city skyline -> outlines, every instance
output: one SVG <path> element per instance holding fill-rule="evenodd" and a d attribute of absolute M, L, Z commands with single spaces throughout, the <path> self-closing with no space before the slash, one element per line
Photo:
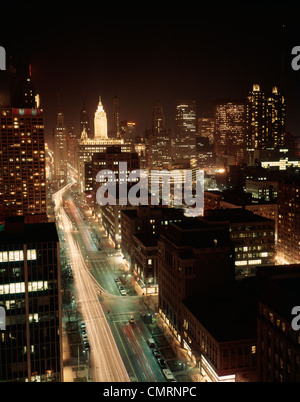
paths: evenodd
<path fill-rule="evenodd" d="M 202 4 L 151 5 L 138 15 L 138 8 L 115 4 L 111 12 L 106 4 L 96 9 L 87 3 L 64 7 L 52 5 L 45 11 L 38 5 L 16 1 L 13 5 L 4 4 L 0 34 L 0 382 L 98 382 L 100 396 L 148 395 L 165 396 L 200 393 L 204 382 L 300 382 L 300 74 L 300 43 L 295 12 L 287 6 L 216 4 L 204 9 Z M 176 18 L 171 12 L 175 7 L 182 15 Z"/>
<path fill-rule="evenodd" d="M 45 109 L 45 129 L 46 141 L 51 141 L 52 131 L 55 125 L 59 93 L 66 122 L 74 124 L 75 130 L 79 132 L 80 114 L 84 97 L 90 114 L 94 115 L 100 95 L 107 114 L 109 131 L 113 129 L 113 97 L 118 96 L 121 120 L 136 121 L 138 133 L 143 136 L 145 130 L 151 128 L 151 116 L 156 100 L 162 104 L 166 118 L 165 128 L 174 130 L 176 103 L 182 100 L 196 100 L 198 116 L 212 112 L 214 102 L 219 99 L 236 98 L 245 99 L 253 84 L 259 84 L 266 93 L 275 85 L 286 95 L 288 104 L 287 127 L 292 134 L 299 135 L 300 123 L 297 112 L 300 106 L 297 90 L 299 74 L 291 68 L 291 51 L 297 42 L 296 26 L 290 14 L 286 17 L 285 8 L 274 6 L 271 11 L 263 6 L 244 7 L 232 14 L 229 6 L 222 19 L 222 9 L 216 11 L 212 20 L 162 19 L 131 19 L 98 21 L 96 16 L 75 14 L 57 21 L 55 27 L 47 19 L 39 31 L 33 23 L 24 25 L 24 21 L 34 21 L 34 13 L 25 20 L 16 11 L 17 29 L 7 35 L 4 24 L 1 31 L 1 39 L 8 56 L 14 56 L 15 52 L 23 55 L 31 64 L 34 83 L 41 98 L 41 107 Z M 27 29 L 29 41 L 23 42 L 18 39 L 23 29 Z M 284 51 L 284 70 L 281 66 Z M 208 15 L 213 11 L 208 7 Z M 282 83 L 283 73 L 285 88 Z"/>

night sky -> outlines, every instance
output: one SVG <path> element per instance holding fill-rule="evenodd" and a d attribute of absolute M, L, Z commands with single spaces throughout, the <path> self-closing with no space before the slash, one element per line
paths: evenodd
<path fill-rule="evenodd" d="M 162 103 L 166 117 L 166 128 L 174 128 L 175 103 L 182 99 L 196 99 L 198 114 L 212 111 L 213 102 L 219 98 L 245 98 L 253 83 L 259 83 L 264 91 L 269 93 L 274 85 L 281 86 L 283 76 L 288 105 L 287 128 L 292 134 L 300 135 L 300 71 L 293 71 L 291 67 L 291 49 L 300 44 L 300 31 L 297 27 L 298 10 L 292 7 L 277 6 L 270 2 L 271 6 L 240 6 L 229 3 L 223 7 L 217 3 L 206 9 L 199 3 L 170 3 L 169 9 L 158 3 L 138 3 L 129 9 L 126 5 L 121 8 L 116 3 L 108 9 L 100 2 L 95 3 L 81 2 L 77 7 L 72 3 L 63 8 L 51 2 L 48 6 L 34 6 L 33 2 L 19 5 L 16 1 L 2 10 L 7 17 L 0 25 L 0 46 L 4 46 L 8 55 L 21 55 L 27 58 L 32 66 L 33 79 L 45 113 L 46 139 L 50 140 L 55 124 L 59 93 L 66 124 L 73 123 L 79 131 L 79 117 L 84 92 L 92 120 L 100 94 L 107 114 L 109 129 L 111 125 L 112 100 L 115 95 L 120 98 L 121 120 L 136 121 L 137 132 L 142 135 L 146 129 L 151 127 L 151 116 L 156 99 Z"/>

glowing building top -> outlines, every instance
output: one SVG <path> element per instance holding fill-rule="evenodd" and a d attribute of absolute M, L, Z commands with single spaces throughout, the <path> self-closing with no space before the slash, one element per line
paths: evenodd
<path fill-rule="evenodd" d="M 95 140 L 100 139 L 106 139 L 108 138 L 107 131 L 107 118 L 101 101 L 101 97 L 99 97 L 99 102 L 98 107 L 95 113 L 94 124 L 94 138 Z"/>

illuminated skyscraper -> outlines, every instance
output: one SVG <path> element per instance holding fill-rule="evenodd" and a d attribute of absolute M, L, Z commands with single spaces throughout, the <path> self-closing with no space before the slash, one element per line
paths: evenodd
<path fill-rule="evenodd" d="M 95 140 L 100 139 L 106 139 L 108 138 L 107 131 L 107 119 L 102 102 L 101 101 L 101 97 L 99 97 L 99 101 L 97 109 L 95 113 L 94 124 L 94 138 Z"/>
<path fill-rule="evenodd" d="M 215 150 L 218 155 L 230 155 L 234 156 L 236 162 L 242 162 L 244 155 L 245 143 L 246 139 L 245 124 L 246 113 L 245 104 L 243 101 L 235 100 L 220 100 L 215 103 Z"/>
<path fill-rule="evenodd" d="M 285 128 L 286 120 L 286 109 L 285 98 L 279 91 L 278 87 L 274 86 L 272 89 L 272 94 L 267 100 L 267 147 L 273 149 L 277 149 L 285 147 L 286 127 Z"/>
<path fill-rule="evenodd" d="M 154 106 L 154 110 L 152 114 L 152 131 L 149 137 L 150 168 L 162 168 L 166 165 L 170 164 L 172 160 L 171 155 L 171 131 L 164 128 L 165 117 L 163 112 L 162 105 L 157 101 Z"/>
<path fill-rule="evenodd" d="M 189 160 L 192 158 L 196 157 L 196 102 L 193 100 L 179 101 L 176 106 L 175 121 L 175 126 L 176 148 L 175 157 L 176 161 Z"/>
<path fill-rule="evenodd" d="M 1 108 L 0 113 L 0 214 L 3 218 L 7 216 L 25 215 L 42 214 L 46 214 L 46 181 L 43 110 L 37 109 Z"/>
<path fill-rule="evenodd" d="M 247 116 L 246 120 L 247 140 L 247 149 L 250 150 L 261 149 L 265 149 L 267 144 L 266 135 L 266 118 L 267 114 L 266 105 L 267 107 L 265 94 L 261 91 L 259 85 L 255 84 L 252 90 L 249 94 L 247 100 Z"/>
<path fill-rule="evenodd" d="M 215 124 L 215 118 L 213 117 L 200 117 L 202 118 L 198 118 L 198 133 L 197 133 L 199 137 L 205 137 L 209 139 L 209 143 L 211 146 L 214 142 Z"/>
<path fill-rule="evenodd" d="M 264 92 L 262 92 L 259 85 L 255 84 L 252 89 L 247 98 L 247 116 L 246 120 L 247 140 L 247 149 L 249 152 L 253 152 L 261 150 L 272 150 L 281 148 L 285 146 L 285 126 L 286 110 L 285 99 L 283 95 L 281 95 L 277 87 L 273 87 L 271 96 L 267 97 Z"/>

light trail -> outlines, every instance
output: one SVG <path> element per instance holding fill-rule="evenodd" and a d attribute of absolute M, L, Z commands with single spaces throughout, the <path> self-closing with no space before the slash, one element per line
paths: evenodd
<path fill-rule="evenodd" d="M 129 382 L 130 380 L 112 333 L 107 321 L 98 297 L 97 289 L 94 279 L 89 272 L 86 266 L 78 244 L 74 239 L 72 233 L 72 224 L 70 220 L 62 206 L 63 194 L 73 185 L 75 180 L 53 195 L 53 199 L 56 205 L 55 211 L 60 217 L 65 236 L 66 242 L 69 248 L 69 255 L 74 273 L 76 290 L 80 301 L 83 318 L 86 323 L 88 335 L 91 347 L 91 360 L 93 364 L 93 380 L 96 382 Z"/>

